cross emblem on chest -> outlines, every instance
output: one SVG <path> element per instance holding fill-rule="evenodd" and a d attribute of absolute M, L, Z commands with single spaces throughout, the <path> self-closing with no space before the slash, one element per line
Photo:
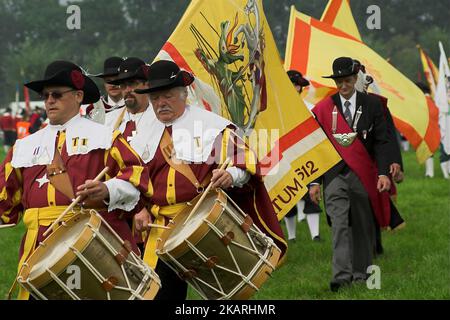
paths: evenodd
<path fill-rule="evenodd" d="M 131 136 L 128 136 L 127 138 L 127 142 L 130 143 L 137 134 L 137 131 L 135 130 L 133 130 Z"/>

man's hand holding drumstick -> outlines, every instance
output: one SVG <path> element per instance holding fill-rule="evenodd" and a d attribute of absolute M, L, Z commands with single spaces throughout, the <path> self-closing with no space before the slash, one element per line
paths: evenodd
<path fill-rule="evenodd" d="M 109 191 L 107 187 L 104 183 L 100 181 L 90 180 L 86 180 L 85 183 L 77 187 L 77 191 L 76 196 L 81 196 L 81 203 L 88 198 L 89 200 L 96 201 L 109 200 Z"/>

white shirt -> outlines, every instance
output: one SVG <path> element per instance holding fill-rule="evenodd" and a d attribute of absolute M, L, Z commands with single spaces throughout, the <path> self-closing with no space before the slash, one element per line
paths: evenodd
<path fill-rule="evenodd" d="M 343 96 L 339 94 L 341 101 L 342 107 L 342 111 L 345 112 L 345 102 L 348 101 L 351 103 L 349 107 L 351 114 L 353 119 L 355 114 L 356 108 L 356 100 L 357 90 L 355 90 L 352 96 L 348 100 L 343 97 Z"/>
<path fill-rule="evenodd" d="M 105 124 L 112 129 L 125 109 L 125 113 L 119 126 L 117 129 L 123 133 L 126 129 L 126 125 L 130 120 L 134 121 L 136 126 L 135 135 L 128 137 L 128 141 L 131 146 L 139 155 L 144 162 L 147 163 L 152 159 L 158 146 L 161 135 L 154 131 L 154 128 L 160 124 L 155 115 L 151 103 L 144 112 L 134 114 L 129 113 L 127 109 L 120 108 L 106 114 L 106 119 Z"/>
<path fill-rule="evenodd" d="M 125 100 L 122 98 L 120 101 L 116 102 L 114 100 L 113 101 L 109 95 L 108 94 L 108 98 L 106 102 L 106 103 L 111 106 L 115 109 L 116 109 L 125 105 Z"/>

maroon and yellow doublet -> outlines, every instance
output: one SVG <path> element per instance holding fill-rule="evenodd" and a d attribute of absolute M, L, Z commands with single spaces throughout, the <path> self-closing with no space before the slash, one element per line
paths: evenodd
<path fill-rule="evenodd" d="M 233 165 L 250 173 L 253 177 L 243 188 L 232 188 L 226 191 L 245 212 L 249 214 L 261 230 L 274 239 L 276 243 L 284 252 L 286 248 L 285 240 L 269 197 L 259 174 L 259 170 L 254 153 L 237 137 L 230 126 L 217 136 L 210 157 L 206 162 L 188 164 L 198 181 L 206 186 L 209 182 L 213 170 L 219 167 L 229 157 L 232 161 Z M 167 163 L 160 147 L 155 152 L 154 158 L 147 164 L 151 183 L 155 187 L 153 191 L 151 212 L 154 218 L 154 223 L 167 225 L 170 220 L 174 217 L 186 206 L 186 202 L 190 201 L 199 195 L 198 189 L 190 180 Z M 143 259 L 152 267 L 156 267 L 157 257 L 155 253 L 156 245 L 156 240 L 161 234 L 163 229 L 152 228 Z M 171 136 L 172 133 L 171 126 L 166 129 Z"/>
<path fill-rule="evenodd" d="M 10 149 L 0 169 L 0 216 L 3 222 L 16 224 L 23 218 L 27 231 L 22 241 L 20 249 L 20 260 L 19 267 L 33 251 L 39 243 L 46 238 L 42 235 L 64 209 L 71 204 L 71 200 L 57 189 L 49 182 L 45 180 L 47 169 L 47 165 L 37 165 L 26 167 L 13 168 L 12 163 L 14 149 Z M 84 184 L 87 179 L 94 179 L 106 166 L 110 169 L 103 180 L 114 178 L 128 182 L 146 196 L 150 196 L 153 189 L 148 179 L 147 169 L 143 167 L 140 158 L 131 148 L 119 132 L 115 132 L 112 138 L 112 146 L 108 149 L 96 149 L 84 154 L 76 154 L 69 156 L 67 152 L 65 137 L 65 130 L 57 134 L 55 144 L 60 154 L 75 193 L 77 186 Z M 126 222 L 125 217 L 140 209 L 137 205 L 130 214 L 118 209 L 108 212 L 106 205 L 96 209 L 118 234 L 122 239 L 130 242 L 137 252 L 137 248 L 133 240 L 130 228 Z M 72 215 L 68 214 L 65 219 L 69 219 Z"/>

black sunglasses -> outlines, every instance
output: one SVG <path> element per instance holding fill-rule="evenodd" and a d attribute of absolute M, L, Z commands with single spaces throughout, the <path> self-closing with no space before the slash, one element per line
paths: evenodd
<path fill-rule="evenodd" d="M 70 89 L 70 90 L 64 91 L 54 91 L 44 92 L 40 94 L 41 98 L 45 101 L 47 101 L 50 96 L 54 99 L 57 100 L 61 98 L 66 93 L 76 91 L 78 90 Z"/>

